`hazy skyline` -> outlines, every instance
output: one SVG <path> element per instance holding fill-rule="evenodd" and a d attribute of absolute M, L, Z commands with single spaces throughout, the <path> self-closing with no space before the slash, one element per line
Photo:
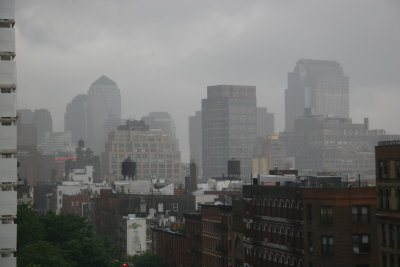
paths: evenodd
<path fill-rule="evenodd" d="M 376 0 L 282 1 L 209 0 L 131 1 L 126 0 L 112 1 L 99 0 L 79 1 L 42 0 L 34 1 L 16 1 L 16 31 L 18 82 L 18 108 L 48 108 L 52 114 L 55 131 L 63 131 L 65 107 L 75 95 L 87 92 L 91 84 L 103 74 L 116 82 L 121 91 L 122 99 L 122 117 L 138 119 L 152 111 L 168 111 L 176 124 L 177 136 L 180 140 L 183 162 L 188 161 L 188 117 L 201 108 L 201 99 L 206 97 L 208 85 L 226 84 L 253 85 L 257 87 L 257 104 L 275 114 L 276 131 L 282 131 L 284 127 L 284 91 L 287 87 L 287 73 L 292 71 L 299 58 L 333 60 L 339 62 L 350 81 L 350 117 L 361 124 L 363 117 L 370 117 L 370 128 L 383 128 L 389 133 L 400 133 L 400 125 L 396 119 L 400 109 L 397 103 L 400 98 L 400 35 L 398 31 L 400 23 L 400 2 L 395 0 L 380 1 Z"/>

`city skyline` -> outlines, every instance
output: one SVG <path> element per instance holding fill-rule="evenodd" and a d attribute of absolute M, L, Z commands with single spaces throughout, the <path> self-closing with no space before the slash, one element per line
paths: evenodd
<path fill-rule="evenodd" d="M 284 130 L 284 91 L 287 86 L 286 75 L 300 58 L 333 60 L 339 62 L 350 79 L 350 117 L 356 122 L 361 122 L 363 117 L 370 117 L 371 127 L 386 129 L 388 133 L 400 132 L 400 128 L 388 114 L 398 111 L 395 100 L 400 96 L 398 71 L 400 62 L 396 48 L 400 45 L 400 37 L 394 32 L 399 22 L 398 12 L 400 7 L 398 2 L 390 1 L 383 5 L 378 1 L 333 1 L 326 3 L 311 1 L 299 3 L 264 3 L 259 1 L 244 4 L 240 1 L 213 3 L 206 1 L 200 4 L 184 4 L 180 1 L 172 1 L 169 5 L 183 7 L 184 13 L 177 8 L 164 15 L 160 13 L 149 14 L 165 3 L 120 4 L 113 5 L 100 1 L 96 2 L 96 12 L 90 12 L 91 4 L 82 3 L 78 13 L 75 6 L 55 1 L 30 3 L 22 1 L 16 3 L 18 22 L 16 36 L 20 60 L 18 81 L 21 92 L 18 98 L 18 107 L 34 109 L 44 107 L 50 110 L 54 118 L 55 131 L 62 130 L 65 106 L 75 95 L 85 93 L 92 81 L 104 74 L 116 81 L 121 89 L 122 101 L 122 118 L 138 119 L 155 110 L 168 111 L 175 122 L 185 161 L 189 161 L 187 117 L 200 109 L 200 100 L 206 96 L 206 86 L 218 84 L 252 84 L 258 87 L 258 104 L 275 114 L 277 132 Z M 105 25 L 103 18 L 108 11 L 115 18 L 115 22 Z M 67 37 L 57 33 L 58 27 L 69 31 L 73 34 Z M 63 22 L 74 12 L 74 21 L 67 25 Z M 302 16 L 312 8 L 321 12 Z M 116 56 L 108 51 L 119 51 L 124 56 Z M 37 96 L 46 94 L 52 101 Z M 153 21 L 145 17 L 160 17 Z M 42 61 L 44 53 L 49 60 Z M 47 79 L 38 79 L 45 73 Z M 53 24 L 42 24 L 50 20 Z M 127 16 L 132 13 L 137 16 Z"/>

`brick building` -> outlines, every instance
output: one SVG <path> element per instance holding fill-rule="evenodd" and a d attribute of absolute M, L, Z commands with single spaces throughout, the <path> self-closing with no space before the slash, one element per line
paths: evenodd
<path fill-rule="evenodd" d="M 209 267 L 219 267 L 232 266 L 232 261 L 231 263 L 232 255 L 232 206 L 222 205 L 205 204 L 201 206 L 202 222 L 202 265 Z"/>
<path fill-rule="evenodd" d="M 152 227 L 152 253 L 159 255 L 167 261 L 169 266 L 183 266 L 198 267 L 202 266 L 201 261 L 201 214 L 197 213 L 184 213 L 185 223 L 184 229 L 182 232 L 172 231 L 168 228 L 164 228 Z"/>
<path fill-rule="evenodd" d="M 379 142 L 379 145 L 375 147 L 376 175 L 377 197 L 377 212 L 376 216 L 377 220 L 378 246 L 379 260 L 377 266 L 387 267 L 392 266 L 400 266 L 400 180 L 400 140 L 395 141 Z"/>
<path fill-rule="evenodd" d="M 322 266 L 343 266 L 366 267 L 377 266 L 376 246 L 377 242 L 376 231 L 376 222 L 374 217 L 376 189 L 371 187 L 355 188 L 327 187 L 323 188 L 307 188 L 302 183 L 295 186 L 275 186 L 247 185 L 243 187 L 243 219 L 244 225 L 243 232 L 244 266 L 305 266 L 309 267 Z"/>
<path fill-rule="evenodd" d="M 231 257 L 232 266 L 237 267 L 243 267 L 244 260 L 243 239 L 243 203 L 242 199 L 234 199 L 232 202 L 232 240 L 233 244 L 232 251 L 232 259 Z"/>
<path fill-rule="evenodd" d="M 375 213 L 376 189 L 372 187 L 366 187 L 362 188 L 302 188 L 302 194 L 304 211 L 303 214 L 304 221 L 303 225 L 304 247 L 304 266 L 323 266 L 328 267 L 333 266 L 372 267 L 377 265 L 377 253 L 376 220 L 373 214 Z"/>
<path fill-rule="evenodd" d="M 243 187 L 243 217 L 244 225 L 243 232 L 244 266 L 303 266 L 303 246 L 302 223 L 302 209 L 301 190 L 293 186 L 269 186 L 247 185 Z"/>
<path fill-rule="evenodd" d="M 145 218 L 149 215 L 151 209 L 155 210 L 155 215 L 160 214 L 168 214 L 176 217 L 179 219 L 183 218 L 183 213 L 186 211 L 190 211 L 195 209 L 195 196 L 186 194 L 174 195 L 146 194 L 131 194 L 115 193 L 107 189 L 101 189 L 99 198 L 95 198 L 93 205 L 94 206 L 93 213 L 94 228 L 99 234 L 106 235 L 115 240 L 118 240 L 118 224 L 122 217 L 130 214 L 134 214 L 138 217 Z"/>
<path fill-rule="evenodd" d="M 89 201 L 90 196 L 87 194 L 80 195 L 82 194 L 78 195 L 63 195 L 62 197 L 62 201 L 63 203 L 60 212 L 61 213 L 75 214 L 81 216 L 87 216 L 87 209 Z"/>

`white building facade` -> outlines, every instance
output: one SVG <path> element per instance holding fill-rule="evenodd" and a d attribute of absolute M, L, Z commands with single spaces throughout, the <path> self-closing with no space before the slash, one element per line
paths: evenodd
<path fill-rule="evenodd" d="M 145 253 L 147 249 L 146 236 L 146 218 L 138 218 L 131 214 L 129 214 L 126 223 L 126 251 L 128 255 L 133 256 L 133 255 Z"/>
<path fill-rule="evenodd" d="M 16 266 L 16 259 L 14 256 L 17 246 L 17 226 L 14 222 L 17 214 L 17 163 L 16 150 L 17 146 L 16 107 L 16 62 L 14 61 L 15 55 L 15 5 L 14 0 L 1 0 L 0 3 L 0 121 L 0 151 L 1 155 L 0 160 L 0 181 L 1 185 L 0 198 L 0 215 L 1 219 L 0 230 L 0 266 L 9 267 Z"/>

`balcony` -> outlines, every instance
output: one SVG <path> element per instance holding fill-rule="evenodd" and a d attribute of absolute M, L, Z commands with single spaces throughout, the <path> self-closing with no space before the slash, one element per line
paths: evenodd
<path fill-rule="evenodd" d="M 14 257 L 3 257 L 5 258 L 0 257 L 0 266 L 5 267 L 15 267 L 16 265 L 16 258 Z"/>
<path fill-rule="evenodd" d="M 13 182 L 11 183 L 17 182 L 17 159 L 15 158 L 0 158 L 0 171 L 1 169 L 0 176 L 0 183 L 6 183 Z"/>
<path fill-rule="evenodd" d="M 7 215 L 16 215 L 17 213 L 17 192 L 15 191 L 2 191 L 0 194 L 0 216 Z M 3 235 L 0 234 L 1 238 L 0 243 L 3 238 Z M 5 225 L 7 224 L 0 224 L 0 227 Z M 3 247 L 1 246 L 0 246 L 1 249 Z"/>
<path fill-rule="evenodd" d="M 0 84 L 3 85 L 15 85 L 16 83 L 16 62 L 14 61 L 0 61 Z"/>
<path fill-rule="evenodd" d="M 0 117 L 16 117 L 16 93 L 1 93 L 0 96 Z"/>
<path fill-rule="evenodd" d="M 13 153 L 16 151 L 17 141 L 17 127 L 14 125 L 6 126 L 0 125 L 0 152 L 7 153 Z"/>
<path fill-rule="evenodd" d="M 0 3 L 0 19 L 10 19 L 14 20 L 15 18 L 15 9 L 14 0 L 1 0 Z"/>
<path fill-rule="evenodd" d="M 15 53 L 15 30 L 12 28 L 0 28 L 0 52 L 10 52 Z"/>
<path fill-rule="evenodd" d="M 0 224 L 0 237 L 1 235 L 0 242 L 0 249 L 16 249 L 17 235 L 17 225 L 15 224 Z"/>

